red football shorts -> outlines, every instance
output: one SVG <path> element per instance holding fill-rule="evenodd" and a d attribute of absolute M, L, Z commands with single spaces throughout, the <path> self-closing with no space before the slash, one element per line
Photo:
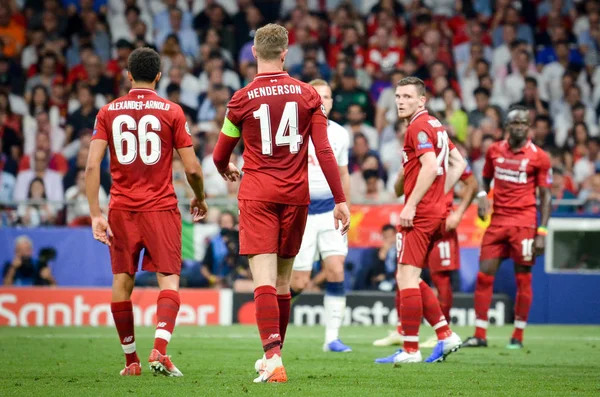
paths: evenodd
<path fill-rule="evenodd" d="M 429 252 L 428 265 L 431 272 L 453 271 L 460 269 L 460 253 L 458 239 L 458 235 L 455 229 L 451 231 L 447 231 L 438 239 L 434 240 L 432 250 Z"/>
<path fill-rule="evenodd" d="M 300 206 L 249 200 L 239 200 L 239 218 L 240 254 L 245 255 L 267 254 L 274 253 L 283 258 L 293 258 L 298 254 L 301 244 L 306 224 L 308 212 L 308 206 Z"/>
<path fill-rule="evenodd" d="M 111 209 L 108 215 L 108 222 L 114 235 L 110 251 L 113 274 L 121 273 L 136 274 L 141 250 L 145 247 L 145 252 L 141 268 L 146 271 L 157 272 L 169 274 L 180 274 L 182 263 L 182 237 L 181 233 L 182 223 L 179 210 L 176 208 L 171 210 L 139 212 Z"/>
<path fill-rule="evenodd" d="M 396 236 L 398 264 L 405 264 L 423 268 L 427 265 L 427 260 L 428 254 L 432 249 L 434 241 L 442 236 L 445 225 L 444 219 L 426 218 L 414 218 L 413 223 L 413 227 L 405 228 L 398 225 L 398 232 Z"/>
<path fill-rule="evenodd" d="M 536 229 L 531 227 L 496 225 L 490 225 L 483 236 L 481 249 L 480 260 L 484 260 L 500 258 L 503 259 L 509 258 L 513 259 L 516 264 L 522 265 L 533 266 L 535 262 L 534 247 L 534 241 L 536 234 Z"/>

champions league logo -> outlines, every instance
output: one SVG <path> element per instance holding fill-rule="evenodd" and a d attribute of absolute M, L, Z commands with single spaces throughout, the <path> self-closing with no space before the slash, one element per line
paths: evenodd
<path fill-rule="evenodd" d="M 185 124 L 185 129 L 189 136 L 190 135 L 191 137 L 191 131 L 187 121 Z"/>

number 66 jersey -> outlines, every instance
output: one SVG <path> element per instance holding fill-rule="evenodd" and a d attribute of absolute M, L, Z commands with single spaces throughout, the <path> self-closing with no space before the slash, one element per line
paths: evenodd
<path fill-rule="evenodd" d="M 97 116 L 93 132 L 92 140 L 100 139 L 108 142 L 110 154 L 110 170 L 113 181 L 110 193 L 110 209 L 134 211 L 163 211 L 177 208 L 177 200 L 172 183 L 172 164 L 173 150 L 192 146 L 190 131 L 184 114 L 180 106 L 158 96 L 152 89 L 131 89 L 128 94 L 102 107 Z"/>
<path fill-rule="evenodd" d="M 446 217 L 447 207 L 444 190 L 449 153 L 454 147 L 441 123 L 434 117 L 429 115 L 427 111 L 423 110 L 415 114 L 410 121 L 406 131 L 403 155 L 404 171 L 405 178 L 404 187 L 406 202 L 414 189 L 421 166 L 419 157 L 428 152 L 432 152 L 437 156 L 438 175 L 416 208 L 415 218 L 433 218 L 442 219 Z"/>

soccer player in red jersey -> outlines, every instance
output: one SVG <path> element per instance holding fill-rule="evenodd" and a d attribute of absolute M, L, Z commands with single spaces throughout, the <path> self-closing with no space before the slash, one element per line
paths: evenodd
<path fill-rule="evenodd" d="M 443 315 L 436 297 L 430 287 L 420 278 L 421 270 L 426 264 L 427 255 L 433 248 L 433 241 L 444 233 L 444 221 L 447 211 L 446 194 L 458 180 L 465 169 L 466 163 L 456 148 L 452 145 L 442 124 L 425 110 L 425 87 L 423 81 L 414 77 L 408 77 L 399 81 L 396 90 L 396 102 L 400 118 L 409 120 L 406 133 L 403 155 L 404 167 L 404 179 L 403 186 L 406 199 L 398 227 L 397 240 L 398 261 L 397 280 L 399 292 L 400 315 L 404 337 L 403 348 L 391 357 L 395 364 L 422 362 L 422 357 L 419 348 L 419 327 L 423 316 L 434 327 L 439 341 L 427 362 L 443 361 L 447 355 L 457 350 L 462 342 L 459 336 L 451 331 Z M 375 360 L 382 363 L 389 361 Z"/>
<path fill-rule="evenodd" d="M 476 329 L 474 335 L 464 342 L 463 347 L 486 347 L 487 343 L 488 310 L 492 300 L 494 277 L 502 261 L 508 257 L 514 260 L 517 286 L 515 309 L 514 331 L 507 348 L 518 349 L 523 347 L 523 334 L 532 301 L 531 270 L 537 255 L 541 255 L 544 251 L 547 226 L 551 211 L 551 194 L 550 187 L 552 182 L 551 165 L 549 157 L 542 149 L 533 144 L 528 137 L 529 127 L 529 112 L 525 107 L 515 106 L 509 110 L 507 117 L 508 138 L 493 144 L 488 150 L 483 171 L 483 185 L 485 191 L 480 193 L 479 216 L 483 219 L 487 214 L 489 207 L 486 196 L 494 180 L 493 211 L 490 225 L 483 236 L 480 258 L 480 270 L 477 277 L 475 296 Z M 537 226 L 536 199 L 536 188 L 539 192 L 541 219 Z"/>
<path fill-rule="evenodd" d="M 184 113 L 179 105 L 159 97 L 154 90 L 160 76 L 160 57 L 153 49 L 141 48 L 131 52 L 128 61 L 129 78 L 132 82 L 132 88 L 128 94 L 104 106 L 98 113 L 93 133 L 86 170 L 86 192 L 89 203 L 94 238 L 109 246 L 114 277 L 113 281 L 111 310 L 126 359 L 126 365 L 120 375 L 141 375 L 141 369 L 136 350 L 131 297 L 141 249 L 145 249 L 142 265 L 143 270 L 156 272 L 160 291 L 157 302 L 157 323 L 154 346 L 149 358 L 150 367 L 153 372 L 169 376 L 182 376 L 165 351 L 171 338 L 180 304 L 178 289 L 181 266 L 181 219 L 172 182 L 172 165 L 173 149 L 177 150 L 183 162 L 188 180 L 195 194 L 191 202 L 191 210 L 195 221 L 202 219 L 207 211 L 204 195 L 202 170 L 193 150 L 191 137 Z M 108 146 L 110 154 L 110 169 L 113 182 L 110 193 L 108 221 L 102 216 L 98 200 L 101 162 Z"/>
<path fill-rule="evenodd" d="M 255 288 L 256 318 L 265 356 L 256 365 L 259 375 L 254 382 L 287 382 L 287 376 L 280 356 L 290 314 L 290 280 L 294 259 L 299 251 L 307 219 L 309 199 L 308 172 L 308 139 L 312 139 L 318 161 L 334 196 L 335 206 L 332 220 L 344 235 L 349 228 L 350 214 L 346 204 L 336 161 L 328 141 L 326 112 L 319 95 L 313 87 L 290 77 L 283 69 L 288 43 L 288 32 L 281 25 L 269 24 L 256 31 L 252 50 L 258 65 L 258 74 L 249 85 L 236 92 L 228 105 L 227 115 L 213 154 L 215 165 L 226 180 L 237 180 L 240 171 L 228 160 L 241 136 L 244 140 L 244 169 L 238 197 L 240 214 L 240 254 L 248 255 Z"/>

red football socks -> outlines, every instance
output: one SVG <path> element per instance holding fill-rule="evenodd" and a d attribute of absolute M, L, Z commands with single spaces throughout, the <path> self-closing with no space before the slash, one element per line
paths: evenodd
<path fill-rule="evenodd" d="M 132 308 L 132 303 L 129 299 L 128 301 L 114 302 L 111 303 L 111 310 L 120 341 L 126 358 L 126 365 L 128 366 L 133 363 L 139 363 L 139 359 L 137 355 L 136 350 L 134 331 L 134 318 Z"/>
<path fill-rule="evenodd" d="M 277 299 L 279 310 L 279 324 L 281 339 L 281 347 L 282 349 L 290 317 L 291 307 L 291 294 L 289 293 L 284 295 L 277 295 Z"/>
<path fill-rule="evenodd" d="M 531 284 L 532 280 L 532 273 L 516 273 L 517 286 L 517 290 L 514 313 L 515 311 L 514 331 L 512 337 L 522 342 L 523 338 L 523 331 L 527 324 L 528 315 L 531 307 L 533 293 Z"/>
<path fill-rule="evenodd" d="M 281 351 L 280 318 L 279 307 L 276 288 L 268 285 L 264 285 L 254 289 L 254 295 L 257 324 L 266 358 L 269 359 L 276 355 L 281 356 Z"/>
<path fill-rule="evenodd" d="M 452 307 L 453 301 L 453 294 L 451 282 L 450 272 L 445 271 L 443 272 L 437 272 L 431 273 L 431 278 L 435 286 L 438 291 L 438 298 L 440 307 L 443 314 L 449 325 L 451 322 L 450 311 Z"/>
<path fill-rule="evenodd" d="M 402 321 L 402 327 L 404 334 L 404 350 L 408 353 L 413 353 L 419 350 L 419 328 L 423 314 L 420 288 L 411 288 L 409 289 L 400 290 L 401 302 L 400 310 Z"/>
<path fill-rule="evenodd" d="M 159 294 L 157 302 L 157 325 L 155 333 L 154 349 L 158 350 L 162 355 L 166 354 L 166 350 L 174 329 L 176 320 L 180 305 L 180 299 L 178 291 L 170 290 L 162 290 Z"/>
<path fill-rule="evenodd" d="M 423 308 L 423 314 L 428 323 L 433 327 L 436 333 L 438 340 L 442 340 L 450 336 L 452 333 L 443 315 L 437 298 L 427 283 L 421 280 L 419 286 Z"/>
<path fill-rule="evenodd" d="M 395 305 L 397 313 L 398 320 L 397 323 L 397 330 L 398 334 L 403 335 L 403 331 L 401 321 L 400 310 L 401 312 L 400 306 L 401 308 L 401 300 L 400 291 L 398 287 L 396 290 L 395 301 Z"/>
<path fill-rule="evenodd" d="M 492 301 L 494 276 L 479 272 L 477 276 L 476 288 L 474 296 L 474 301 L 476 317 L 476 322 L 475 337 L 481 339 L 486 339 L 487 335 L 488 319 L 488 311 Z"/>

